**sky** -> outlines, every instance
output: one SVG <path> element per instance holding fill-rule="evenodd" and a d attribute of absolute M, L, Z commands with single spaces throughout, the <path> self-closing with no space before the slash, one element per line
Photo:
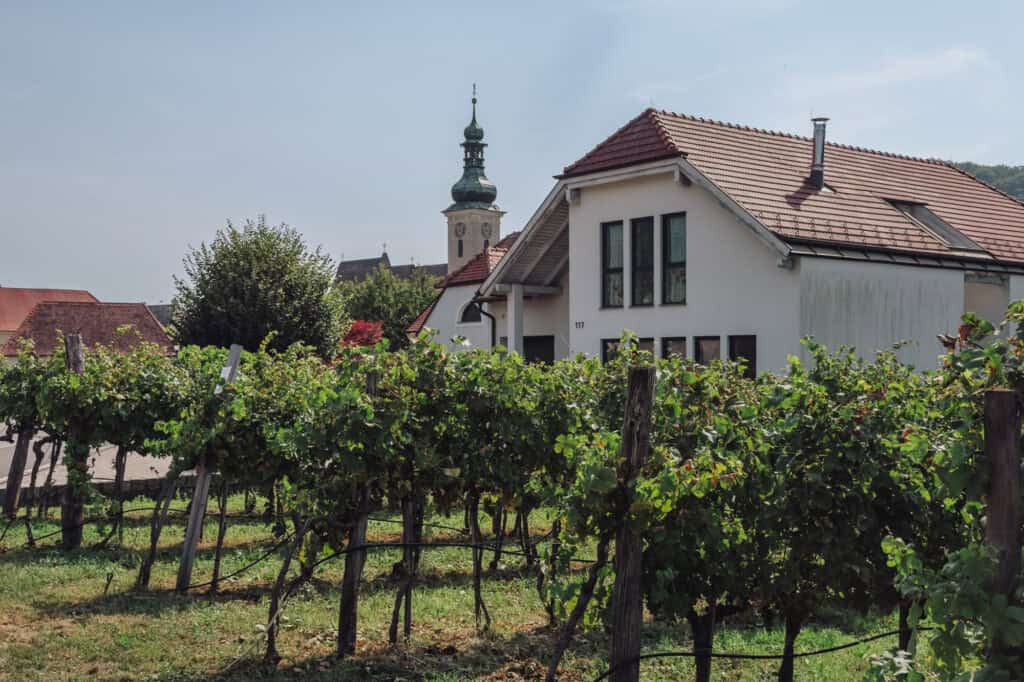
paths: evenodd
<path fill-rule="evenodd" d="M 86 288 L 104 301 L 170 302 L 188 248 L 211 240 L 229 219 L 239 225 L 262 214 L 272 223 L 288 223 L 335 259 L 377 256 L 385 245 L 393 263 L 434 263 L 446 260 L 444 209 L 461 171 L 461 135 L 469 119 L 472 82 L 479 87 L 479 121 L 487 133 L 487 176 L 497 184 L 505 234 L 521 227 L 551 188 L 552 177 L 647 106 L 792 133 L 810 134 L 812 114 L 830 116 L 829 140 L 920 156 L 1024 165 L 1024 40 L 1024 2 L 728 0 L 598 0 L 575 2 L 190 2 L 60 2 L 0 0 L 0 286 Z"/>

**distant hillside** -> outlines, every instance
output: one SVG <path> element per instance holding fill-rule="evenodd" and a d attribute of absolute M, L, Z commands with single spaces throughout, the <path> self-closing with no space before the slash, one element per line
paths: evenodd
<path fill-rule="evenodd" d="M 992 165 L 983 165 L 970 162 L 958 162 L 956 165 L 987 183 L 996 187 L 1024 201 L 1024 166 Z"/>

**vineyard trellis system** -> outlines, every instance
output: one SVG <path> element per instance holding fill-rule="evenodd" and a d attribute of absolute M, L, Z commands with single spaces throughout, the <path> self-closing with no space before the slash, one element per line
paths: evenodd
<path fill-rule="evenodd" d="M 526 365 L 519 356 L 477 351 L 455 353 L 423 336 L 399 353 L 381 347 L 343 350 L 329 364 L 301 346 L 282 352 L 184 348 L 172 359 L 141 343 L 126 353 L 85 348 L 70 334 L 63 357 L 37 358 L 26 345 L 15 364 L 0 368 L 0 416 L 21 445 L 8 482 L 7 529 L 15 522 L 28 442 L 39 433 L 63 451 L 70 477 L 61 504 L 62 548 L 80 546 L 86 505 L 108 510 L 91 520 L 119 525 L 125 514 L 123 464 L 129 452 L 170 458 L 170 472 L 149 511 L 151 540 L 138 571 L 137 587 L 147 589 L 162 530 L 172 514 L 189 514 L 175 589 L 211 588 L 279 554 L 283 559 L 271 592 L 264 661 L 275 663 L 278 616 L 295 589 L 326 561 L 345 557 L 338 615 L 337 655 L 355 654 L 359 585 L 367 551 L 401 551 L 388 641 L 410 636 L 420 554 L 433 547 L 459 547 L 471 552 L 476 626 L 489 629 L 491 617 L 481 591 L 484 554 L 521 556 L 536 574 L 537 591 L 552 624 L 558 626 L 547 676 L 551 681 L 579 626 L 601 622 L 611 631 L 608 679 L 634 682 L 648 657 L 693 656 L 698 682 L 711 676 L 715 627 L 731 614 L 749 610 L 778 615 L 786 629 L 778 679 L 792 680 L 796 649 L 800 628 L 826 603 L 900 610 L 899 649 L 907 650 L 924 617 L 938 633 L 930 645 L 946 671 L 964 670 L 973 651 L 987 669 L 1017 674 L 1024 631 L 1020 568 L 1019 397 L 1024 387 L 1024 335 L 986 339 L 993 329 L 968 316 L 939 373 L 918 374 L 886 352 L 869 361 L 807 343 L 808 365 L 794 359 L 787 374 L 750 378 L 733 362 L 704 367 L 680 358 L 653 360 L 628 333 L 611 363 L 576 357 L 550 366 Z M 261 491 L 278 539 L 260 558 L 227 576 L 219 575 L 229 489 Z M 693 651 L 641 655 L 640 635 L 644 605 L 655 619 L 689 624 Z M 119 447 L 117 484 L 108 501 L 92 485 L 85 465 L 89 450 L 105 442 Z M 193 583 L 191 566 L 212 495 L 219 501 L 212 581 Z M 463 512 L 465 541 L 423 542 L 428 511 Z M 366 525 L 373 519 L 402 524 L 401 542 L 368 542 Z M 171 509 L 183 471 L 199 469 L 188 510 Z M 551 534 L 534 543 L 529 528 L 531 513 L 543 507 L 553 518 Z M 949 601 L 949 585 L 967 586 L 971 604 Z M 484 510 L 492 519 L 493 542 L 484 542 L 479 518 Z M 1014 306 L 1006 324 L 1024 322 L 1024 306 Z M 579 560 L 580 549 L 597 545 L 594 559 Z M 382 509 L 395 510 L 400 521 L 374 515 Z M 582 577 L 569 567 L 582 560 L 589 564 Z M 38 447 L 31 488 L 44 451 Z M 883 677 L 891 660 L 875 662 Z M 288 581 L 295 559 L 300 575 Z"/>

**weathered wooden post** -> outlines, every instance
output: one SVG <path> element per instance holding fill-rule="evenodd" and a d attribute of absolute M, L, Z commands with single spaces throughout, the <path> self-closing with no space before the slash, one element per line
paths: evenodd
<path fill-rule="evenodd" d="M 368 521 L 371 500 L 369 482 L 365 482 L 361 490 L 353 526 L 350 531 L 348 546 L 349 551 L 346 555 L 341 594 L 337 643 L 337 656 L 342 657 L 354 654 L 356 649 L 358 614 L 358 588 L 366 557 L 366 550 L 350 551 L 355 547 L 366 545 Z M 367 376 L 366 391 L 371 401 L 377 396 L 378 375 L 372 373 Z"/>
<path fill-rule="evenodd" d="M 20 424 L 18 430 L 16 444 L 10 466 L 6 484 L 6 492 L 3 512 L 7 518 L 12 519 L 16 516 L 19 505 L 20 492 L 27 463 L 30 444 L 34 434 L 30 425 Z"/>
<path fill-rule="evenodd" d="M 61 510 L 62 548 L 67 551 L 80 547 L 83 534 L 84 518 L 84 505 L 82 485 L 83 480 L 88 474 L 87 449 L 84 457 L 80 456 L 81 445 L 77 440 L 75 423 L 68 425 L 68 438 L 69 446 L 66 459 L 67 481 L 63 491 Z M 69 371 L 76 374 L 83 374 L 85 367 L 84 348 L 80 334 L 72 333 L 65 337 L 66 364 Z"/>
<path fill-rule="evenodd" d="M 191 582 L 192 570 L 196 551 L 201 534 L 201 528 L 205 518 L 214 463 L 209 460 L 207 454 L 202 454 L 197 467 L 196 480 L 177 578 L 176 590 L 180 592 L 186 591 Z M 221 374 L 221 381 L 215 389 L 215 394 L 222 393 L 223 387 L 234 382 L 240 360 L 242 347 L 234 343 L 230 348 L 228 360 Z"/>
<path fill-rule="evenodd" d="M 1019 440 L 1021 429 L 1021 414 L 1018 408 L 1016 392 L 1008 389 L 987 390 L 984 397 L 984 447 L 990 470 L 987 497 L 987 510 L 986 541 L 1000 551 L 1000 563 L 993 592 L 1010 596 L 1021 563 L 1020 510 L 1020 467 Z M 998 642 L 993 647 L 993 653 L 998 653 L 1000 646 Z"/>
<path fill-rule="evenodd" d="M 641 573 L 642 548 L 640 532 L 630 524 L 624 522 L 617 531 L 614 562 L 616 573 L 613 595 L 613 613 L 611 665 L 613 671 L 609 678 L 613 682 L 639 682 L 641 645 L 640 634 L 642 619 Z M 633 498 L 636 479 L 650 450 L 651 415 L 655 384 L 655 370 L 651 367 L 631 367 L 628 376 L 628 389 L 621 443 L 622 480 L 626 482 L 629 504 Z"/>

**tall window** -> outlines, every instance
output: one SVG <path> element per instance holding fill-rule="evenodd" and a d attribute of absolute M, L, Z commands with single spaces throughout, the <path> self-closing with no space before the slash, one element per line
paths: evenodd
<path fill-rule="evenodd" d="M 716 336 L 705 336 L 694 338 L 694 347 L 695 359 L 698 363 L 706 365 L 710 364 L 713 360 L 717 360 L 721 358 L 721 350 L 720 337 Z"/>
<path fill-rule="evenodd" d="M 663 303 L 670 304 L 682 304 L 686 302 L 686 218 L 685 213 L 662 215 L 662 259 L 663 263 L 662 282 Z"/>
<path fill-rule="evenodd" d="M 463 244 L 463 240 L 459 239 L 457 243 L 457 254 L 459 258 L 463 257 L 463 250 L 464 252 Z"/>
<path fill-rule="evenodd" d="M 631 272 L 632 276 L 631 301 L 633 306 L 649 306 L 654 304 L 654 218 L 649 217 L 631 220 Z"/>
<path fill-rule="evenodd" d="M 623 225 L 621 221 L 601 224 L 602 236 L 602 307 L 623 307 Z"/>
<path fill-rule="evenodd" d="M 728 340 L 729 342 L 729 359 L 735 361 L 745 361 L 745 367 L 744 374 L 750 378 L 754 378 L 757 372 L 756 363 L 756 336 L 752 335 L 731 335 Z"/>

